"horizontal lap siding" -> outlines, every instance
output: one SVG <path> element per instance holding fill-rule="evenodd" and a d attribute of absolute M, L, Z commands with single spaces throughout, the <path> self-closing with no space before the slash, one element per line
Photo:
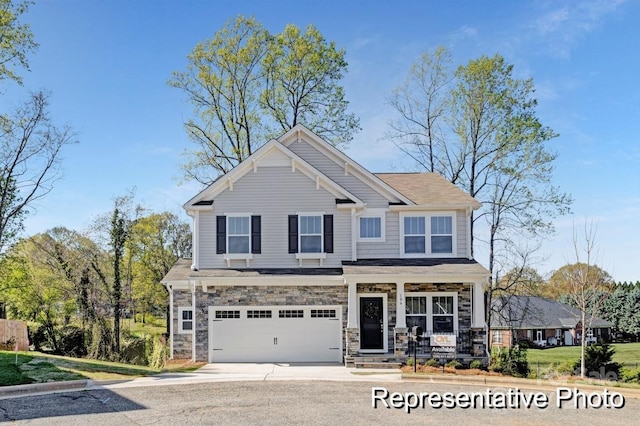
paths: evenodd
<path fill-rule="evenodd" d="M 344 166 L 337 163 L 323 154 L 308 143 L 304 141 L 299 141 L 289 144 L 288 148 L 324 174 L 332 180 L 337 183 L 367 204 L 368 208 L 384 208 L 388 207 L 388 200 L 358 178 L 350 174 L 345 175 Z"/>
<path fill-rule="evenodd" d="M 465 210 L 457 210 L 456 213 L 456 227 L 457 257 L 468 257 L 467 248 L 467 218 Z"/>
<path fill-rule="evenodd" d="M 340 266 L 342 259 L 351 259 L 351 237 L 350 212 L 336 210 L 335 196 L 322 188 L 316 190 L 316 182 L 298 171 L 292 172 L 291 167 L 258 167 L 257 173 L 249 172 L 233 184 L 233 192 L 227 189 L 215 198 L 212 212 L 201 212 L 200 239 L 200 268 L 223 268 L 227 266 L 222 254 L 215 255 L 215 216 L 236 213 L 248 213 L 261 216 L 261 239 L 262 247 L 261 254 L 254 254 L 249 266 L 251 268 L 298 267 L 299 263 L 294 254 L 288 253 L 288 215 L 304 212 L 322 212 L 334 215 L 334 253 L 328 253 L 322 266 L 333 267 Z M 304 260 L 303 266 L 318 266 L 318 260 Z M 246 267 L 245 261 L 233 261 L 231 267 Z"/>
<path fill-rule="evenodd" d="M 385 228 L 385 242 L 357 242 L 357 255 L 359 259 L 396 258 L 400 256 L 399 217 L 398 213 L 387 212 L 385 220 L 386 221 Z"/>

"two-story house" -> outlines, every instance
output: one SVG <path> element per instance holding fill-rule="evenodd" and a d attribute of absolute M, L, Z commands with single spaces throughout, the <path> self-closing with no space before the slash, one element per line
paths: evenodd
<path fill-rule="evenodd" d="M 272 140 L 183 205 L 193 220 L 193 258 L 180 260 L 162 280 L 170 294 L 170 356 L 210 362 L 344 362 L 351 366 L 361 357 L 403 361 L 409 354 L 408 328 L 418 325 L 423 328 L 425 340 L 423 352 L 429 354 L 429 335 L 455 335 L 456 356 L 464 360 L 487 358 L 484 290 L 489 272 L 471 258 L 470 213 L 481 204 L 439 175 L 431 173 L 396 173 L 374 174 L 299 124 L 277 140 Z"/>

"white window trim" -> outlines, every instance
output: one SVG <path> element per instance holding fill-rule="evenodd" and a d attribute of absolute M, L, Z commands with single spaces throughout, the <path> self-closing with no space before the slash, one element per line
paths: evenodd
<path fill-rule="evenodd" d="M 300 260 L 300 262 L 304 259 L 322 259 L 326 258 L 326 254 L 324 251 L 324 212 L 298 212 L 296 213 L 298 220 L 298 252 L 296 255 L 296 259 Z M 302 252 L 302 247 L 301 218 L 303 217 L 320 217 L 320 252 L 312 252 L 310 253 Z M 306 236 L 315 236 L 319 234 L 303 234 Z"/>
<path fill-rule="evenodd" d="M 357 225 L 357 242 L 385 242 L 386 238 L 386 215 L 387 209 L 366 209 L 362 214 L 358 216 Z M 381 237 L 377 238 L 371 238 L 361 237 L 360 230 L 360 219 L 364 218 L 380 218 Z"/>
<path fill-rule="evenodd" d="M 454 327 L 453 334 L 459 333 L 458 306 L 458 292 L 407 292 L 405 295 L 405 300 L 409 297 L 426 297 L 426 330 L 424 330 L 424 335 L 428 337 L 435 333 L 432 330 L 433 326 L 433 316 L 432 297 L 453 297 L 453 323 Z M 409 315 L 407 312 L 406 316 L 408 319 Z"/>
<path fill-rule="evenodd" d="M 400 213 L 400 256 L 408 258 L 435 258 L 458 257 L 457 252 L 457 216 L 456 211 L 437 211 L 439 212 L 412 213 Z M 441 217 L 443 216 L 450 216 L 452 219 L 452 253 L 431 253 L 431 217 Z M 425 217 L 425 253 L 405 253 L 405 240 L 404 221 L 405 217 Z"/>
<path fill-rule="evenodd" d="M 195 322 L 193 318 L 194 317 L 193 312 L 193 310 L 191 306 L 187 307 L 178 307 L 178 331 L 176 331 L 180 334 L 191 334 L 194 332 L 195 328 Z M 190 330 L 185 330 L 183 327 L 183 321 L 182 315 L 184 311 L 188 311 L 192 312 L 192 320 L 191 318 L 192 325 L 192 329 Z"/>
<path fill-rule="evenodd" d="M 251 213 L 229 213 L 225 214 L 226 218 L 226 253 L 224 257 L 225 260 L 241 259 L 243 260 L 252 258 L 251 235 L 252 231 L 251 226 Z M 229 228 L 230 218 L 244 218 L 248 218 L 248 235 L 247 233 L 249 243 L 248 247 L 248 253 L 229 253 L 229 240 L 230 236 Z M 237 234 L 236 236 L 244 236 L 244 234 Z"/>

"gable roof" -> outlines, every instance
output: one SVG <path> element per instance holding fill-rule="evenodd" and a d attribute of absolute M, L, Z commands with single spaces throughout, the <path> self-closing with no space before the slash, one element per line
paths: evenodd
<path fill-rule="evenodd" d="M 392 187 L 406 196 L 415 204 L 428 206 L 432 205 L 446 207 L 471 207 L 475 209 L 479 208 L 481 205 L 478 201 L 440 175 L 435 173 L 430 173 L 376 173 L 375 175 Z"/>
<path fill-rule="evenodd" d="M 336 148 L 302 125 L 298 124 L 278 139 L 283 145 L 288 146 L 297 141 L 303 140 L 309 143 L 315 148 L 337 164 L 345 168 L 350 173 L 391 201 L 398 201 L 404 204 L 410 205 L 414 204 L 411 200 L 391 186 L 386 183 L 341 151 Z"/>
<path fill-rule="evenodd" d="M 550 329 L 575 328 L 580 321 L 580 311 L 570 306 L 554 300 L 533 296 L 513 296 L 495 299 L 492 304 L 495 311 L 499 310 L 500 314 L 492 313 L 491 328 L 502 329 L 508 328 L 519 329 L 543 328 Z M 613 323 L 594 316 L 591 321 L 587 320 L 587 328 L 601 328 L 612 327 Z"/>
<path fill-rule="evenodd" d="M 363 206 L 364 204 L 359 198 L 332 180 L 278 141 L 272 139 L 231 170 L 220 177 L 182 206 L 186 210 L 195 210 L 207 208 L 211 208 L 213 204 L 213 198 L 228 188 L 232 188 L 234 183 L 249 172 L 256 172 L 260 166 L 261 161 L 269 161 L 269 156 L 275 154 L 287 160 L 286 164 L 291 166 L 293 172 L 298 170 L 311 179 L 315 180 L 318 187 L 322 187 L 340 199 L 354 201 L 350 206 Z"/>

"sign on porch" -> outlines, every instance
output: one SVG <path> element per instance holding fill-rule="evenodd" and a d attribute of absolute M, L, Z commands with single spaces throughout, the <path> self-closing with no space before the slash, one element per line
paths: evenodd
<path fill-rule="evenodd" d="M 456 335 L 436 334 L 430 336 L 430 342 L 432 357 L 436 359 L 456 359 Z"/>

